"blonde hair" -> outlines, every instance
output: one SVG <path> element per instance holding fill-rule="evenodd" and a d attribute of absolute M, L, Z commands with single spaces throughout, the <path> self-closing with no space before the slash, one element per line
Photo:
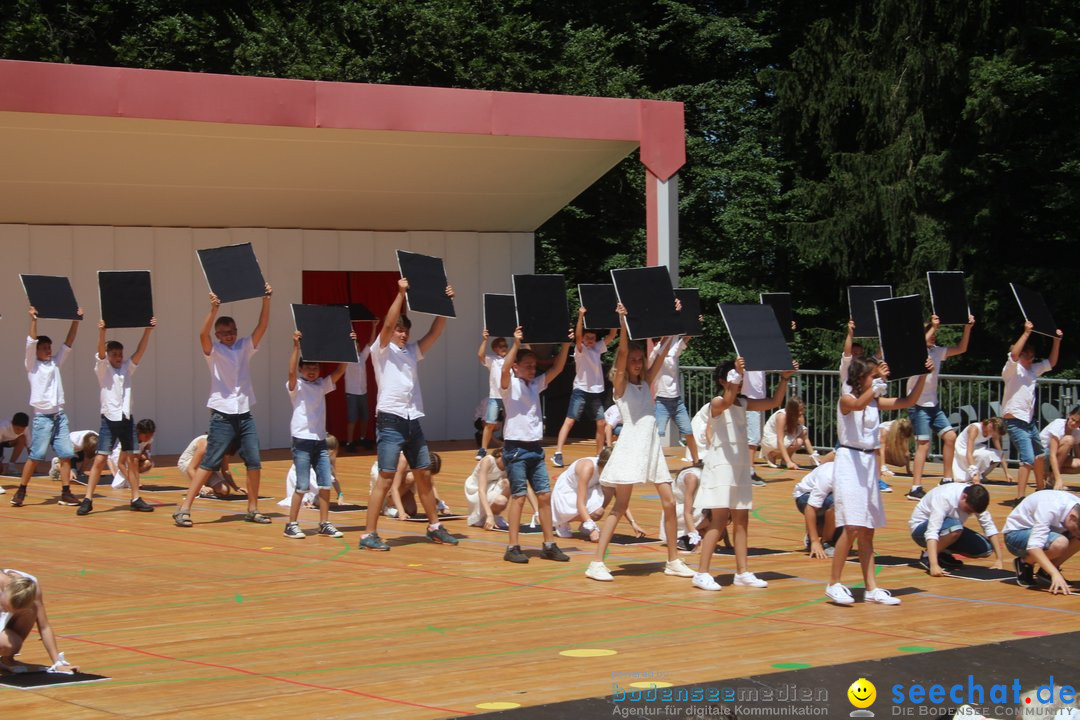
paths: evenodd
<path fill-rule="evenodd" d="M 36 596 L 37 590 L 37 584 L 33 579 L 23 576 L 12 578 L 7 590 L 10 603 L 13 609 L 20 610 L 31 605 Z"/>
<path fill-rule="evenodd" d="M 904 417 L 894 420 L 887 432 L 884 444 L 886 464 L 898 466 L 906 466 L 910 459 L 910 440 L 913 435 L 913 428 L 909 418 Z"/>
<path fill-rule="evenodd" d="M 81 452 L 85 455 L 91 455 L 96 453 L 99 442 L 99 435 L 93 432 L 89 432 L 84 436 L 80 445 L 76 450 L 76 452 Z"/>
<path fill-rule="evenodd" d="M 999 417 L 991 417 L 984 421 L 983 421 L 995 435 L 1002 436 L 1006 430 L 1005 422 Z"/>
<path fill-rule="evenodd" d="M 325 439 L 328 451 L 333 451 L 339 449 L 339 442 L 335 435 L 331 434 L 327 434 L 326 439 Z"/>

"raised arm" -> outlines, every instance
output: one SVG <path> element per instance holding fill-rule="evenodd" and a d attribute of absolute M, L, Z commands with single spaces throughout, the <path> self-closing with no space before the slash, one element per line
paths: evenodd
<path fill-rule="evenodd" d="M 764 399 L 747 399 L 747 410 L 766 410 L 781 407 L 784 403 L 788 386 L 790 379 L 798 369 L 798 364 L 793 361 L 793 370 L 781 372 L 781 379 L 774 391 L 772 398 Z M 778 432 L 778 436 L 783 434 Z"/>
<path fill-rule="evenodd" d="M 616 311 L 620 318 L 621 334 L 612 371 L 613 393 L 613 398 L 620 398 L 624 393 L 627 380 L 626 368 L 629 352 L 629 335 L 626 318 L 626 308 L 621 302 L 616 306 Z"/>
<path fill-rule="evenodd" d="M 567 342 L 562 344 L 560 352 L 552 366 L 544 373 L 545 384 L 549 384 L 564 370 L 567 360 L 571 343 Z"/>
<path fill-rule="evenodd" d="M 523 335 L 522 327 L 518 326 L 515 330 L 512 343 L 504 360 L 501 373 L 500 386 L 504 390 L 510 388 L 510 379 L 512 367 L 516 361 L 516 356 L 521 346 Z"/>
<path fill-rule="evenodd" d="M 134 353 L 131 358 L 131 362 L 135 365 L 139 364 L 147 349 L 152 331 L 156 328 L 156 317 L 150 318 L 150 325 L 146 327 Z M 99 356 L 104 357 L 101 351 L 104 347 L 103 343 L 104 337 L 103 331 L 99 339 Z"/>
<path fill-rule="evenodd" d="M 1025 321 L 1024 326 L 1024 331 L 1014 344 L 1010 348 L 1010 357 L 1013 362 L 1017 362 L 1024 347 L 1029 339 L 1034 327 L 1032 321 Z"/>
<path fill-rule="evenodd" d="M 843 350 L 843 357 L 852 357 L 853 343 L 855 324 L 853 319 L 848 319 L 847 328 Z"/>
<path fill-rule="evenodd" d="M 480 364 L 486 367 L 487 365 L 487 344 L 489 337 L 489 331 L 485 328 L 482 333 L 482 338 L 477 353 L 477 357 Z"/>
<path fill-rule="evenodd" d="M 64 343 L 69 349 L 73 346 L 79 326 L 84 314 L 83 308 L 79 307 L 77 310 L 78 319 L 72 321 Z"/>
<path fill-rule="evenodd" d="M 300 355 L 300 340 L 303 334 L 297 329 L 293 334 L 293 345 L 289 359 L 288 377 L 287 386 L 290 392 L 295 391 L 297 387 L 297 380 L 298 366 Z"/>
<path fill-rule="evenodd" d="M 647 385 L 651 387 L 655 379 L 662 369 L 664 360 L 669 352 L 672 344 L 678 339 L 673 336 L 667 336 L 660 345 L 658 353 L 649 357 L 650 361 L 645 373 L 645 381 Z"/>
<path fill-rule="evenodd" d="M 440 337 L 445 327 L 446 322 L 446 318 L 442 316 L 437 316 L 433 322 L 428 332 L 419 340 L 418 345 L 421 354 L 426 355 L 428 351 Z M 446 295 L 452 299 L 455 294 L 452 286 L 448 285 L 445 291 Z"/>
<path fill-rule="evenodd" d="M 927 346 L 931 346 L 936 343 L 936 336 L 940 326 L 940 318 L 935 313 L 931 318 L 929 326 L 924 335 L 924 338 Z"/>
<path fill-rule="evenodd" d="M 905 398 L 891 398 L 881 397 L 879 400 L 879 408 L 887 410 L 898 410 L 913 407 L 921 394 L 928 376 L 927 373 L 919 376 L 915 384 Z M 928 370 L 932 370 L 932 363 L 928 357 L 927 362 Z"/>
<path fill-rule="evenodd" d="M 973 326 L 975 322 L 975 317 L 969 313 L 968 320 L 964 327 L 961 340 L 957 346 L 948 348 L 946 353 L 946 357 L 950 357 L 963 354 L 967 351 Z"/>
<path fill-rule="evenodd" d="M 1053 368 L 1056 365 L 1059 357 L 1060 346 L 1063 334 L 1061 329 L 1057 329 L 1056 334 L 1053 340 L 1051 350 L 1047 360 Z"/>
<path fill-rule="evenodd" d="M 264 290 L 259 318 L 256 326 L 252 334 L 252 347 L 257 348 L 266 332 L 269 322 L 270 305 L 272 293 L 272 288 L 270 284 L 266 282 Z"/>
<path fill-rule="evenodd" d="M 584 326 L 584 317 L 586 313 L 586 307 L 579 307 L 578 316 L 576 321 L 573 340 L 575 345 L 575 353 L 582 353 Z"/>
<path fill-rule="evenodd" d="M 99 319 L 97 326 L 98 330 L 97 356 L 98 360 L 104 360 L 106 357 L 106 327 L 103 319 Z"/>
<path fill-rule="evenodd" d="M 219 310 L 221 301 L 215 293 L 211 292 L 209 295 L 210 307 L 199 334 L 200 342 L 204 355 L 209 356 L 212 350 L 212 342 L 211 333 L 217 314 Z"/>
<path fill-rule="evenodd" d="M 379 339 L 380 347 L 386 347 L 390 342 L 398 321 L 401 316 L 409 284 L 407 279 L 403 277 L 398 280 L 398 292 L 395 298 L 387 312 Z"/>

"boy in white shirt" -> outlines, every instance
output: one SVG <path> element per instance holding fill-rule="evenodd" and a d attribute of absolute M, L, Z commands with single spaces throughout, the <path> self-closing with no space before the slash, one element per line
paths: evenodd
<path fill-rule="evenodd" d="M 975 558 L 987 557 L 993 552 L 996 558 L 991 568 L 998 569 L 1003 568 L 1005 549 L 1003 539 L 987 509 L 990 494 L 982 484 L 949 483 L 934 488 L 919 501 L 908 520 L 912 538 L 924 551 L 919 560 L 932 576 L 939 577 L 947 574 L 947 570 L 962 565 L 947 549 Z M 986 536 L 963 527 L 967 518 L 975 514 Z"/>
<path fill-rule="evenodd" d="M 1054 480 L 1053 490 L 1064 490 L 1063 474 L 1080 474 L 1080 457 L 1076 456 L 1080 448 L 1080 404 L 1069 411 L 1068 417 L 1055 419 L 1042 430 L 1040 439 L 1045 451 L 1045 460 Z"/>
<path fill-rule="evenodd" d="M 506 339 L 502 337 L 497 337 L 491 341 L 489 353 L 487 344 L 489 333 L 486 327 L 482 334 L 482 339 L 477 355 L 479 362 L 489 370 L 489 392 L 483 416 L 484 426 L 480 447 L 476 454 L 475 459 L 480 460 L 487 454 L 489 445 L 494 431 L 504 416 L 504 410 L 500 387 L 503 363 L 508 350 L 508 345 Z"/>
<path fill-rule="evenodd" d="M 834 546 L 843 531 L 843 527 L 836 528 L 833 490 L 835 478 L 835 463 L 829 462 L 818 466 L 804 477 L 793 489 L 793 496 L 797 509 L 803 514 L 806 530 L 808 554 L 810 558 L 819 559 L 834 557 Z"/>
<path fill-rule="evenodd" d="M 235 321 L 229 316 L 217 317 L 221 302 L 216 294 L 210 292 L 210 308 L 200 331 L 200 344 L 210 370 L 211 388 L 207 406 L 211 411 L 205 454 L 183 501 L 172 517 L 178 527 L 191 527 L 190 509 L 204 483 L 220 465 L 226 450 L 234 439 L 240 439 L 239 454 L 244 460 L 247 471 L 247 510 L 244 521 L 262 524 L 271 523 L 270 518 L 258 512 L 258 497 L 261 474 L 261 461 L 257 428 L 250 408 L 256 403 L 250 377 L 250 359 L 257 349 L 268 327 L 272 287 L 266 283 L 257 325 L 249 337 L 239 338 Z M 212 328 L 215 339 L 210 338 Z"/>
<path fill-rule="evenodd" d="M 29 418 L 27 414 L 22 412 L 17 412 L 12 417 L 11 421 L 0 424 L 0 451 L 4 448 L 12 448 L 11 453 L 3 468 L 5 474 L 15 474 L 15 464 L 24 449 L 28 447 L 29 439 Z M 4 494 L 3 488 L 0 488 L 0 494 Z M 0 457 L 0 463 L 2 463 L 2 457 Z"/>
<path fill-rule="evenodd" d="M 131 490 L 130 510 L 150 513 L 155 509 L 140 497 L 138 474 L 138 460 L 133 458 L 136 438 L 133 417 L 131 391 L 132 378 L 147 348 L 151 333 L 156 325 L 156 318 L 151 318 L 150 326 L 146 327 L 134 353 L 129 360 L 125 362 L 123 345 L 117 340 L 106 342 L 106 326 L 103 319 L 98 322 L 98 345 L 94 367 L 100 388 L 99 395 L 101 418 L 97 450 L 87 481 L 87 489 L 76 513 L 80 517 L 92 511 L 92 499 L 108 457 L 117 445 L 119 453 L 118 470 L 126 468 Z M 133 471 L 131 463 L 136 464 Z"/>
<path fill-rule="evenodd" d="M 602 356 L 618 332 L 617 328 L 612 329 L 604 339 L 600 341 L 598 331 L 584 328 L 585 307 L 580 307 L 574 333 L 575 347 L 575 377 L 565 420 L 559 431 L 556 450 L 552 459 L 553 466 L 565 467 L 562 451 L 571 429 L 584 410 L 596 423 L 596 455 L 603 449 L 606 437 L 603 398 L 605 387 Z"/>
<path fill-rule="evenodd" d="M 1003 529 L 1006 545 L 1015 558 L 1017 582 L 1022 588 L 1038 584 L 1048 586 L 1051 593 L 1071 594 L 1070 586 L 1061 573 L 1059 568 L 1080 549 L 1080 497 L 1064 491 L 1054 490 L 1042 490 L 1024 499 L 1009 515 Z M 1036 564 L 1041 568 L 1037 576 L 1033 570 Z"/>
<path fill-rule="evenodd" d="M 527 493 L 527 487 L 531 486 L 537 498 L 537 508 L 544 538 L 541 554 L 545 559 L 565 562 L 570 560 L 554 543 L 550 480 L 544 462 L 544 453 L 541 443 L 543 436 L 543 421 L 539 395 L 564 369 L 569 351 L 570 343 L 563 343 L 559 354 L 550 368 L 540 377 L 536 376 L 537 355 L 531 350 L 520 350 L 523 336 L 522 327 L 517 327 L 513 344 L 506 356 L 501 378 L 501 387 L 505 410 L 503 458 L 510 487 L 511 496 L 508 517 L 508 545 L 504 555 L 504 561 L 521 564 L 528 563 L 528 557 L 521 549 L 518 540 L 522 511 Z"/>
<path fill-rule="evenodd" d="M 371 348 L 371 356 L 378 387 L 376 419 L 379 478 L 370 495 L 366 518 L 366 534 L 359 540 L 359 549 L 388 551 L 391 547 L 378 536 L 377 529 L 380 514 L 397 469 L 399 455 L 403 453 L 414 475 L 420 500 L 429 521 L 426 537 L 434 543 L 456 545 L 459 541 L 441 525 L 429 470 L 431 459 L 420 421 L 424 414 L 418 371 L 418 364 L 442 334 L 446 319 L 442 316 L 436 317 L 427 333 L 418 342 L 410 343 L 411 321 L 402 312 L 409 283 L 405 277 L 398 280 L 398 292 L 387 313 L 382 330 Z M 450 285 L 446 287 L 446 295 L 452 299 L 455 293 Z"/>
<path fill-rule="evenodd" d="M 956 435 L 945 413 L 940 408 L 938 394 L 938 381 L 941 363 L 944 359 L 966 353 L 975 318 L 969 314 L 960 343 L 953 347 L 936 346 L 936 336 L 941 323 L 937 315 L 933 315 L 924 333 L 929 356 L 934 369 L 927 377 L 922 392 L 915 405 L 908 412 L 914 431 L 916 442 L 911 490 L 905 496 L 910 500 L 921 500 L 926 494 L 922 487 L 922 475 L 930 447 L 931 433 L 936 432 L 942 444 L 943 464 L 942 484 L 952 482 L 953 457 Z M 909 377 L 907 383 L 908 394 L 913 389 L 918 377 Z"/>
<path fill-rule="evenodd" d="M 75 339 L 83 311 L 81 307 L 76 311 L 79 319 L 72 321 L 64 344 L 53 354 L 51 338 L 37 335 L 37 311 L 32 305 L 29 309 L 30 321 L 25 350 L 25 365 L 31 390 L 29 403 L 34 409 L 30 450 L 24 465 L 19 487 L 12 497 L 11 506 L 20 507 L 25 502 L 26 490 L 38 462 L 44 461 L 51 445 L 59 460 L 62 489 L 59 505 L 79 505 L 79 500 L 70 490 L 70 469 L 74 451 L 70 441 L 68 419 L 64 411 L 64 394 L 60 367 L 66 359 Z"/>
<path fill-rule="evenodd" d="M 367 361 L 370 354 L 370 347 L 376 336 L 379 321 L 376 317 L 372 322 L 371 334 L 366 344 L 362 346 L 357 339 L 358 363 L 348 363 L 345 375 L 345 393 L 347 420 L 346 436 L 343 448 L 349 452 L 356 452 L 358 443 L 369 450 L 374 445 L 368 437 L 369 413 L 367 391 Z M 354 441 L 354 431 L 359 424 L 359 439 Z"/>
<path fill-rule="evenodd" d="M 701 468 L 701 464 L 689 414 L 687 410 L 679 384 L 679 357 L 688 346 L 689 339 L 684 337 L 674 339 L 666 345 L 667 337 L 654 345 L 647 359 L 649 367 L 658 359 L 663 348 L 668 347 L 654 385 L 656 406 L 655 415 L 658 435 L 664 438 L 670 419 L 674 421 L 680 434 L 684 437 L 690 456 L 692 465 Z"/>
<path fill-rule="evenodd" d="M 301 539 L 306 537 L 300 528 L 297 519 L 304 495 L 308 492 L 312 470 L 316 478 L 320 519 L 318 535 L 336 538 L 343 536 L 329 521 L 329 492 L 334 480 L 327 441 L 325 395 L 336 390 L 336 382 L 346 373 L 347 363 L 340 363 L 330 375 L 320 378 L 320 366 L 318 362 L 304 362 L 300 357 L 301 332 L 297 329 L 293 336 L 293 349 L 290 356 L 288 380 L 286 386 L 293 409 L 290 425 L 291 445 L 296 480 L 290 506 L 289 520 L 284 529 L 285 538 Z M 355 341 L 355 333 L 350 333 L 351 338 Z"/>
<path fill-rule="evenodd" d="M 1036 458 L 1043 453 L 1038 428 L 1034 421 L 1036 384 L 1038 376 L 1050 371 L 1058 360 L 1062 331 L 1057 329 L 1048 358 L 1034 363 L 1034 346 L 1029 341 L 1034 325 L 1026 320 L 1023 333 L 1012 346 L 1002 371 L 1002 377 L 1005 383 L 1002 402 L 1003 414 L 1011 443 L 1018 450 L 1020 465 L 1017 475 L 1017 497 L 1002 504 L 1015 507 L 1023 500 L 1029 473 L 1034 469 L 1036 489 L 1044 488 L 1044 469 L 1042 463 L 1036 463 Z"/>

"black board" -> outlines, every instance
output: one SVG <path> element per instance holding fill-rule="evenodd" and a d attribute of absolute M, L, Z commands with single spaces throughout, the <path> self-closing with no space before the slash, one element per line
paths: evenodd
<path fill-rule="evenodd" d="M 1056 338 L 1057 325 L 1050 310 L 1043 297 L 1039 292 L 1014 283 L 1009 284 L 1025 319 L 1032 323 L 1034 332 Z"/>
<path fill-rule="evenodd" d="M 917 294 L 875 301 L 876 319 L 883 358 L 889 367 L 889 379 L 895 380 L 927 373 L 925 365 L 928 355 L 923 324 L 921 299 Z"/>
<path fill-rule="evenodd" d="M 848 291 L 850 318 L 855 322 L 854 336 L 859 338 L 874 337 L 878 335 L 874 305 L 876 300 L 892 297 L 892 287 L 884 285 L 876 285 L 872 286 L 849 286 Z"/>
<path fill-rule="evenodd" d="M 69 673 L 51 673 L 43 671 L 0 674 L 0 687 L 6 687 L 16 689 L 28 689 L 106 681 L 112 679 L 105 676 L 79 672 Z"/>
<path fill-rule="evenodd" d="M 690 337 L 698 337 L 703 335 L 703 327 L 699 318 L 702 314 L 699 291 L 697 288 L 679 288 L 674 290 L 675 294 L 681 305 L 680 315 L 683 323 L 683 335 Z"/>
<path fill-rule="evenodd" d="M 756 304 L 719 304 L 720 311 L 736 349 L 736 353 L 744 358 L 747 370 L 762 371 L 783 371 L 792 369 L 793 363 L 791 354 L 771 306 Z"/>
<path fill-rule="evenodd" d="M 148 327 L 154 314 L 150 271 L 98 271 L 99 301 L 101 317 L 107 328 L 139 328 Z"/>
<path fill-rule="evenodd" d="M 668 269 L 662 266 L 612 270 L 611 274 L 619 300 L 627 310 L 627 325 L 631 340 L 643 340 L 649 338 L 683 334 L 684 323 L 675 306 L 675 295 Z"/>
<path fill-rule="evenodd" d="M 568 335 L 570 331 L 565 278 L 561 275 L 513 275 L 512 278 L 518 325 L 523 329 L 524 343 L 559 343 L 568 342 Z"/>
<path fill-rule="evenodd" d="M 621 327 L 616 309 L 618 298 L 614 284 L 578 284 L 580 305 L 586 308 L 584 323 L 585 329 L 606 330 Z"/>
<path fill-rule="evenodd" d="M 488 331 L 490 338 L 499 337 L 509 338 L 508 342 L 512 342 L 512 338 L 517 326 L 516 307 L 513 295 L 489 293 L 485 293 L 483 297 L 484 303 L 484 328 Z"/>
<path fill-rule="evenodd" d="M 937 315 L 941 324 L 946 325 L 966 325 L 970 314 L 964 281 L 964 273 L 957 271 L 944 271 L 940 272 L 927 272 L 927 278 L 933 314 Z"/>
<path fill-rule="evenodd" d="M 350 336 L 352 327 L 348 308 L 342 306 L 291 304 L 294 326 L 303 334 L 300 340 L 301 357 L 304 361 L 316 362 L 355 363 L 359 361 L 354 340 Z"/>
<path fill-rule="evenodd" d="M 251 243 L 196 250 L 209 289 L 224 303 L 253 298 L 261 298 L 265 293 L 265 282 Z"/>
<path fill-rule="evenodd" d="M 443 259 L 405 251 L 397 250 L 397 259 L 401 276 L 409 281 L 409 288 L 406 295 L 410 311 L 446 317 L 456 317 L 452 299 L 445 294 L 449 284 L 445 271 Z"/>
<path fill-rule="evenodd" d="M 76 320 L 81 319 L 77 311 L 79 307 L 74 295 L 69 279 L 65 276 L 52 276 L 21 274 L 20 277 L 30 305 L 35 308 L 39 319 L 53 319 Z"/>

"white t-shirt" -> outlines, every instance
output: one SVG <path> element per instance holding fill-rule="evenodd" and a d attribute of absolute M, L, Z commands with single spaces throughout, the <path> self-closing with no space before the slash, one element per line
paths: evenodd
<path fill-rule="evenodd" d="M 970 514 L 959 509 L 960 498 L 964 491 L 971 486 L 965 483 L 956 482 L 934 487 L 916 505 L 909 519 L 909 528 L 912 532 L 924 521 L 928 522 L 924 537 L 927 540 L 939 540 L 941 525 L 946 517 L 957 519 L 963 526 Z M 976 516 L 987 537 L 998 534 L 998 530 L 989 511 L 984 511 Z"/>
<path fill-rule="evenodd" d="M 348 363 L 346 367 L 345 378 L 345 390 L 347 394 L 360 395 L 365 395 L 367 392 L 367 382 L 366 363 L 371 351 L 370 347 L 364 346 L 359 353 L 359 359 L 357 363 Z"/>
<path fill-rule="evenodd" d="M 1067 418 L 1059 418 L 1050 422 L 1040 433 L 1040 439 L 1044 450 L 1049 451 L 1051 444 L 1051 437 L 1056 437 L 1060 441 L 1062 437 L 1066 434 L 1067 422 Z M 1074 440 L 1074 443 L 1080 444 L 1080 427 L 1070 433 Z"/>
<path fill-rule="evenodd" d="M 766 397 L 767 387 L 765 371 L 747 371 L 744 376 L 742 386 L 742 394 L 749 399 L 762 399 Z"/>
<path fill-rule="evenodd" d="M 501 357 L 490 353 L 485 354 L 484 366 L 489 369 L 489 398 L 494 399 L 501 399 L 501 378 L 505 360 L 505 356 Z"/>
<path fill-rule="evenodd" d="M 511 372 L 509 387 L 502 390 L 502 398 L 504 403 L 505 417 L 503 432 L 504 439 L 521 442 L 537 442 L 543 438 L 543 421 L 539 396 L 547 386 L 545 375 L 537 375 L 531 383 L 526 382 Z"/>
<path fill-rule="evenodd" d="M 0 442 L 10 442 L 16 440 L 21 436 L 25 438 L 28 442 L 30 438 L 30 428 L 28 425 L 21 433 L 15 432 L 13 424 L 10 421 L 6 422 L 0 423 Z"/>
<path fill-rule="evenodd" d="M 372 362 L 378 387 L 376 412 L 383 412 L 407 419 L 416 419 L 424 416 L 423 403 L 418 374 L 418 362 L 424 358 L 417 343 L 409 343 L 403 348 L 392 342 L 388 342 L 386 346 L 380 346 L 381 339 L 377 339 L 370 347 Z"/>
<path fill-rule="evenodd" d="M 662 364 L 654 382 L 655 397 L 670 398 L 676 398 L 680 396 L 679 385 L 679 358 L 688 345 L 686 338 L 680 338 L 672 343 L 663 359 Z M 649 366 L 659 357 L 662 343 L 657 343 L 653 348 L 649 356 Z"/>
<path fill-rule="evenodd" d="M 817 508 L 822 507 L 828 495 L 833 492 L 835 476 L 835 463 L 829 462 L 818 466 L 804 477 L 793 489 L 793 498 L 797 499 L 804 494 L 809 493 L 808 505 Z"/>
<path fill-rule="evenodd" d="M 575 378 L 573 387 L 589 393 L 599 393 L 604 391 L 604 382 L 602 362 L 602 356 L 608 347 L 606 343 L 599 339 L 591 348 L 582 343 L 580 351 L 575 348 Z"/>
<path fill-rule="evenodd" d="M 928 348 L 928 355 L 934 367 L 933 371 L 928 374 L 922 391 L 916 403 L 919 407 L 933 407 L 938 405 L 938 397 L 937 390 L 941 363 L 947 355 L 948 348 L 936 346 Z M 907 378 L 907 393 L 911 393 L 920 376 L 916 375 Z"/>
<path fill-rule="evenodd" d="M 60 367 L 64 362 L 70 349 L 66 344 L 54 344 L 53 355 L 49 361 L 43 363 L 37 359 L 37 339 L 27 336 L 25 364 L 30 385 L 30 406 L 34 408 L 36 414 L 52 414 L 64 409 L 64 393 L 60 371 Z"/>
<path fill-rule="evenodd" d="M 95 354 L 95 371 L 100 387 L 99 395 L 101 414 L 109 420 L 114 422 L 119 421 L 126 417 L 132 417 L 131 402 L 131 385 L 132 377 L 138 366 L 130 360 L 125 360 L 119 368 L 114 368 L 107 359 L 100 358 Z"/>
<path fill-rule="evenodd" d="M 92 434 L 97 435 L 97 432 L 93 430 L 81 430 L 77 431 L 71 431 L 69 434 L 70 441 L 76 452 L 80 452 L 80 447 L 87 435 Z"/>
<path fill-rule="evenodd" d="M 1032 529 L 1026 549 L 1044 548 L 1049 532 L 1065 533 L 1064 523 L 1072 508 L 1080 503 L 1080 497 L 1066 491 L 1050 490 L 1043 490 L 1027 496 L 1009 515 L 1003 528 L 1004 533 L 1025 529 Z"/>
<path fill-rule="evenodd" d="M 1002 377 L 1005 383 L 1002 404 L 1004 417 L 1012 417 L 1028 423 L 1032 420 L 1035 402 L 1035 388 L 1037 377 L 1050 371 L 1052 367 L 1047 359 L 1033 364 L 1030 369 L 1026 369 L 1009 354 L 1002 371 Z"/>
<path fill-rule="evenodd" d="M 849 393 L 850 391 L 850 387 L 848 383 L 848 376 L 851 363 L 853 356 L 844 354 L 841 358 L 839 366 L 839 379 L 841 387 L 840 394 Z"/>
<path fill-rule="evenodd" d="M 211 387 L 207 407 L 222 413 L 233 415 L 249 412 L 256 402 L 250 377 L 250 358 L 257 350 L 250 337 L 239 338 L 231 347 L 213 340 L 210 354 L 205 356 L 211 374 Z"/>
<path fill-rule="evenodd" d="M 310 382 L 298 377 L 295 389 L 290 390 L 286 381 L 286 387 L 293 409 L 290 425 L 291 437 L 299 439 L 324 440 L 326 436 L 326 408 L 325 395 L 337 389 L 330 375 Z"/>

